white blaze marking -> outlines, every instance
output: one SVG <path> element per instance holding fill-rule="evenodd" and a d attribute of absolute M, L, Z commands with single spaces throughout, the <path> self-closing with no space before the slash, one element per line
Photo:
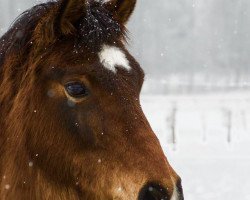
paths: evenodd
<path fill-rule="evenodd" d="M 174 189 L 173 194 L 171 198 L 171 200 L 178 200 L 178 194 L 176 186 L 174 184 Z"/>
<path fill-rule="evenodd" d="M 173 178 L 171 178 L 174 186 L 173 196 L 172 194 L 171 200 L 179 200 L 179 194 L 176 187 L 175 180 L 174 182 Z"/>
<path fill-rule="evenodd" d="M 127 59 L 125 54 L 118 47 L 106 45 L 103 45 L 101 52 L 97 55 L 99 55 L 100 62 L 104 65 L 103 66 L 109 70 L 114 71 L 112 72 L 116 73 L 116 66 L 120 66 L 129 71 L 132 68 L 129 66 L 129 62 Z"/>

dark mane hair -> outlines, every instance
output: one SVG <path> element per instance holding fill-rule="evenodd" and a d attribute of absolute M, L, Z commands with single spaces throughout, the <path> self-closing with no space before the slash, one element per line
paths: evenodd
<path fill-rule="evenodd" d="M 120 24 L 112 18 L 111 14 L 103 7 L 98 3 L 93 3 L 88 6 L 86 16 L 80 19 L 77 29 L 78 31 L 77 35 L 79 39 L 77 42 L 81 44 L 83 44 L 89 48 L 98 47 L 100 44 L 113 42 L 116 38 L 122 37 L 125 38 L 126 29 Z"/>
<path fill-rule="evenodd" d="M 48 11 L 55 3 L 56 2 L 47 2 L 49 3 L 45 3 L 38 5 L 37 5 L 21 14 L 11 26 L 9 30 L 0 38 L 0 79 L 1 81 L 2 71 L 3 71 L 2 66 L 4 63 L 6 57 L 10 54 L 15 54 L 17 58 L 18 57 L 22 57 L 21 54 L 26 55 L 31 45 L 30 42 L 33 32 L 38 22 Z"/>

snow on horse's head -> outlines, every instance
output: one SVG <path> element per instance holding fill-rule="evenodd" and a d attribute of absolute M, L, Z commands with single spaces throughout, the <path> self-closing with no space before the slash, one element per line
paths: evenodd
<path fill-rule="evenodd" d="M 4 200 L 57 199 L 77 200 L 106 199 L 143 200 L 182 199 L 180 179 L 171 167 L 165 157 L 158 140 L 151 128 L 141 109 L 139 97 L 144 77 L 143 70 L 125 48 L 126 32 L 125 25 L 134 9 L 137 0 L 86 1 L 82 0 L 59 0 L 38 5 L 23 13 L 0 40 L 0 181 L 0 199 Z"/>

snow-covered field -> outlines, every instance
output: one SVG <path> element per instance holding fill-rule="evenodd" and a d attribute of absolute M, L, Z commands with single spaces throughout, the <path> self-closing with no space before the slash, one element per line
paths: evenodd
<path fill-rule="evenodd" d="M 170 162 L 174 168 L 182 178 L 185 197 L 186 200 L 250 200 L 250 93 L 234 93 L 232 94 L 195 95 L 187 96 L 142 96 L 142 106 L 155 132 L 158 136 L 165 152 Z"/>

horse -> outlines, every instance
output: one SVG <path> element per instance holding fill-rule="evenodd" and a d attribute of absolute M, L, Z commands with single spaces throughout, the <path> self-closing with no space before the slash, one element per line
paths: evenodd
<path fill-rule="evenodd" d="M 109 200 L 113 199 L 128 200 L 183 200 L 183 195 L 180 178 L 171 166 L 164 154 L 159 141 L 150 126 L 140 106 L 140 94 L 144 79 L 144 73 L 139 64 L 126 48 L 126 44 L 128 40 L 126 25 L 135 8 L 136 0 L 115 0 L 105 1 L 83 0 L 57 0 L 36 5 L 19 16 L 0 40 L 0 191 L 0 200 Z"/>

